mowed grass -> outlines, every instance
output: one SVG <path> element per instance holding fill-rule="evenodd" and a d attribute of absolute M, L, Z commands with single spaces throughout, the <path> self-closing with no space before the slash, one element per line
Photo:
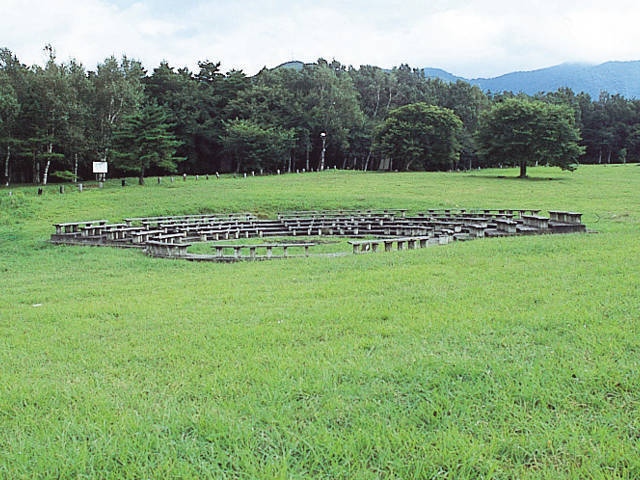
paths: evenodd
<path fill-rule="evenodd" d="M 148 181 L 146 186 L 121 187 L 118 180 L 80 193 L 68 185 L 63 196 L 54 185 L 38 197 L 33 186 L 0 191 L 0 478 L 588 478 L 639 478 L 640 468 L 640 166 L 582 167 L 572 174 L 544 168 L 531 169 L 532 180 L 522 181 L 510 169 L 459 173 L 366 174 L 346 171 L 266 177 Z M 48 245 L 54 222 L 108 218 L 112 223 L 128 216 L 248 211 L 268 218 L 280 210 L 338 208 L 407 208 L 414 211 L 440 207 L 533 208 L 581 211 L 585 223 L 598 234 L 487 239 L 411 251 L 228 264 L 182 262 L 148 258 L 139 251 Z"/>

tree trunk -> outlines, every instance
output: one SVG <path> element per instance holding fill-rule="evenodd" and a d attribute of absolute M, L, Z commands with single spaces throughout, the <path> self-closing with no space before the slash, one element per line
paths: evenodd
<path fill-rule="evenodd" d="M 40 163 L 37 156 L 35 149 L 32 154 L 33 168 L 33 177 L 32 179 L 35 184 L 40 184 Z"/>
<path fill-rule="evenodd" d="M 139 185 L 144 185 L 144 177 L 145 171 L 144 167 L 142 167 L 139 174 Z"/>
<path fill-rule="evenodd" d="M 76 183 L 77 183 L 78 177 L 78 153 L 75 153 L 74 156 L 74 175 L 73 182 Z"/>
<path fill-rule="evenodd" d="M 52 160 L 48 159 L 45 165 L 45 168 L 43 174 L 43 180 L 42 184 L 45 185 L 47 185 L 48 179 L 48 174 L 51 162 L 51 161 Z"/>
<path fill-rule="evenodd" d="M 520 173 L 519 177 L 522 178 L 526 178 L 527 176 L 526 169 L 527 171 L 527 162 L 525 161 L 521 161 L 520 164 Z"/>
<path fill-rule="evenodd" d="M 48 179 L 48 174 L 51 163 L 51 157 L 53 149 L 53 144 L 49 143 L 47 147 L 47 150 L 48 156 L 43 175 L 43 185 L 47 185 Z"/>
<path fill-rule="evenodd" d="M 4 178 L 5 186 L 9 186 L 10 179 L 9 178 L 9 165 L 11 154 L 11 149 L 9 145 L 7 145 L 7 150 L 5 158 L 4 174 Z"/>
<path fill-rule="evenodd" d="M 364 172 L 368 171 L 369 164 L 371 156 L 371 151 L 370 149 L 367 155 L 363 169 Z"/>
<path fill-rule="evenodd" d="M 411 166 L 414 161 L 415 160 L 409 160 L 406 165 L 404 171 L 407 171 L 408 172 Z"/>
<path fill-rule="evenodd" d="M 373 118 L 375 119 L 377 117 L 377 113 L 379 106 L 381 98 L 381 88 L 382 87 L 378 86 L 376 98 L 376 103 L 372 117 Z"/>

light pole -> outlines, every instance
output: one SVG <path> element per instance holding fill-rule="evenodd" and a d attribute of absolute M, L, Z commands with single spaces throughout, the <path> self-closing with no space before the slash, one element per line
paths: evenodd
<path fill-rule="evenodd" d="M 325 167 L 325 161 L 326 141 L 326 135 L 328 135 L 324 132 L 323 131 L 320 135 L 322 140 L 322 147 L 321 156 L 320 171 L 323 171 Z"/>

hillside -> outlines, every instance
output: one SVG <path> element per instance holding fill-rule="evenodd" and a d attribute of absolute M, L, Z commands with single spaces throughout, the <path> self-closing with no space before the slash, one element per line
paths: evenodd
<path fill-rule="evenodd" d="M 631 99 L 640 97 L 640 61 L 609 62 L 598 65 L 568 63 L 537 70 L 510 73 L 493 78 L 487 78 L 465 79 L 441 70 L 429 68 L 423 69 L 426 76 L 440 78 L 446 81 L 464 80 L 487 91 L 496 93 L 506 91 L 531 95 L 541 92 L 551 92 L 563 87 L 570 87 L 575 93 L 583 92 L 588 93 L 592 98 L 597 99 L 603 90 L 611 94 L 618 94 Z"/>
<path fill-rule="evenodd" d="M 534 166 L 531 180 L 517 180 L 515 168 L 449 173 L 370 173 L 339 171 L 249 177 L 151 182 L 123 187 L 118 179 L 108 179 L 101 188 L 72 189 L 61 195 L 56 187 L 20 186 L 0 191 L 0 271 L 4 279 L 0 301 L 0 478 L 9 479 L 314 479 L 443 478 L 468 479 L 640 479 L 638 385 L 640 253 L 638 238 L 640 177 L 637 165 L 582 166 L 575 173 Z M 536 208 L 582 212 L 584 224 L 599 234 L 529 235 L 485 239 L 413 249 L 227 263 L 209 263 L 151 258 L 138 249 L 48 244 L 55 223 L 105 219 L 118 222 L 128 217 L 246 212 L 275 220 L 278 212 L 297 210 L 407 209 L 408 216 L 433 208 Z M 320 237 L 317 248 L 350 248 L 347 238 Z M 192 246 L 211 253 L 219 242 L 195 242 Z M 249 241 L 232 238 L 225 245 Z"/>

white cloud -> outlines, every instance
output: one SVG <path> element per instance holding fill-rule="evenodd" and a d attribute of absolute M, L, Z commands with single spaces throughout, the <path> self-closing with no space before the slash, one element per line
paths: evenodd
<path fill-rule="evenodd" d="M 174 66 L 195 68 L 198 60 L 221 61 L 223 70 L 237 68 L 252 74 L 264 66 L 273 66 L 287 60 L 315 61 L 319 57 L 334 58 L 348 65 L 372 64 L 388 68 L 405 62 L 414 67 L 430 66 L 443 68 L 464 77 L 492 76 L 514 70 L 533 69 L 568 61 L 640 60 L 640 31 L 635 24 L 640 15 L 640 4 L 627 0 L 611 0 L 605 4 L 594 0 L 532 0 L 524 4 L 505 0 L 457 0 L 349 1 L 273 0 L 267 3 L 256 0 L 222 1 L 184 0 L 180 3 L 167 0 L 48 0 L 4 0 L 0 5 L 0 16 L 3 20 L 2 45 L 12 50 L 22 62 L 29 64 L 44 62 L 43 46 L 51 42 L 62 61 L 75 57 L 91 70 L 108 56 L 125 54 L 142 61 L 151 70 L 164 58 Z"/>

